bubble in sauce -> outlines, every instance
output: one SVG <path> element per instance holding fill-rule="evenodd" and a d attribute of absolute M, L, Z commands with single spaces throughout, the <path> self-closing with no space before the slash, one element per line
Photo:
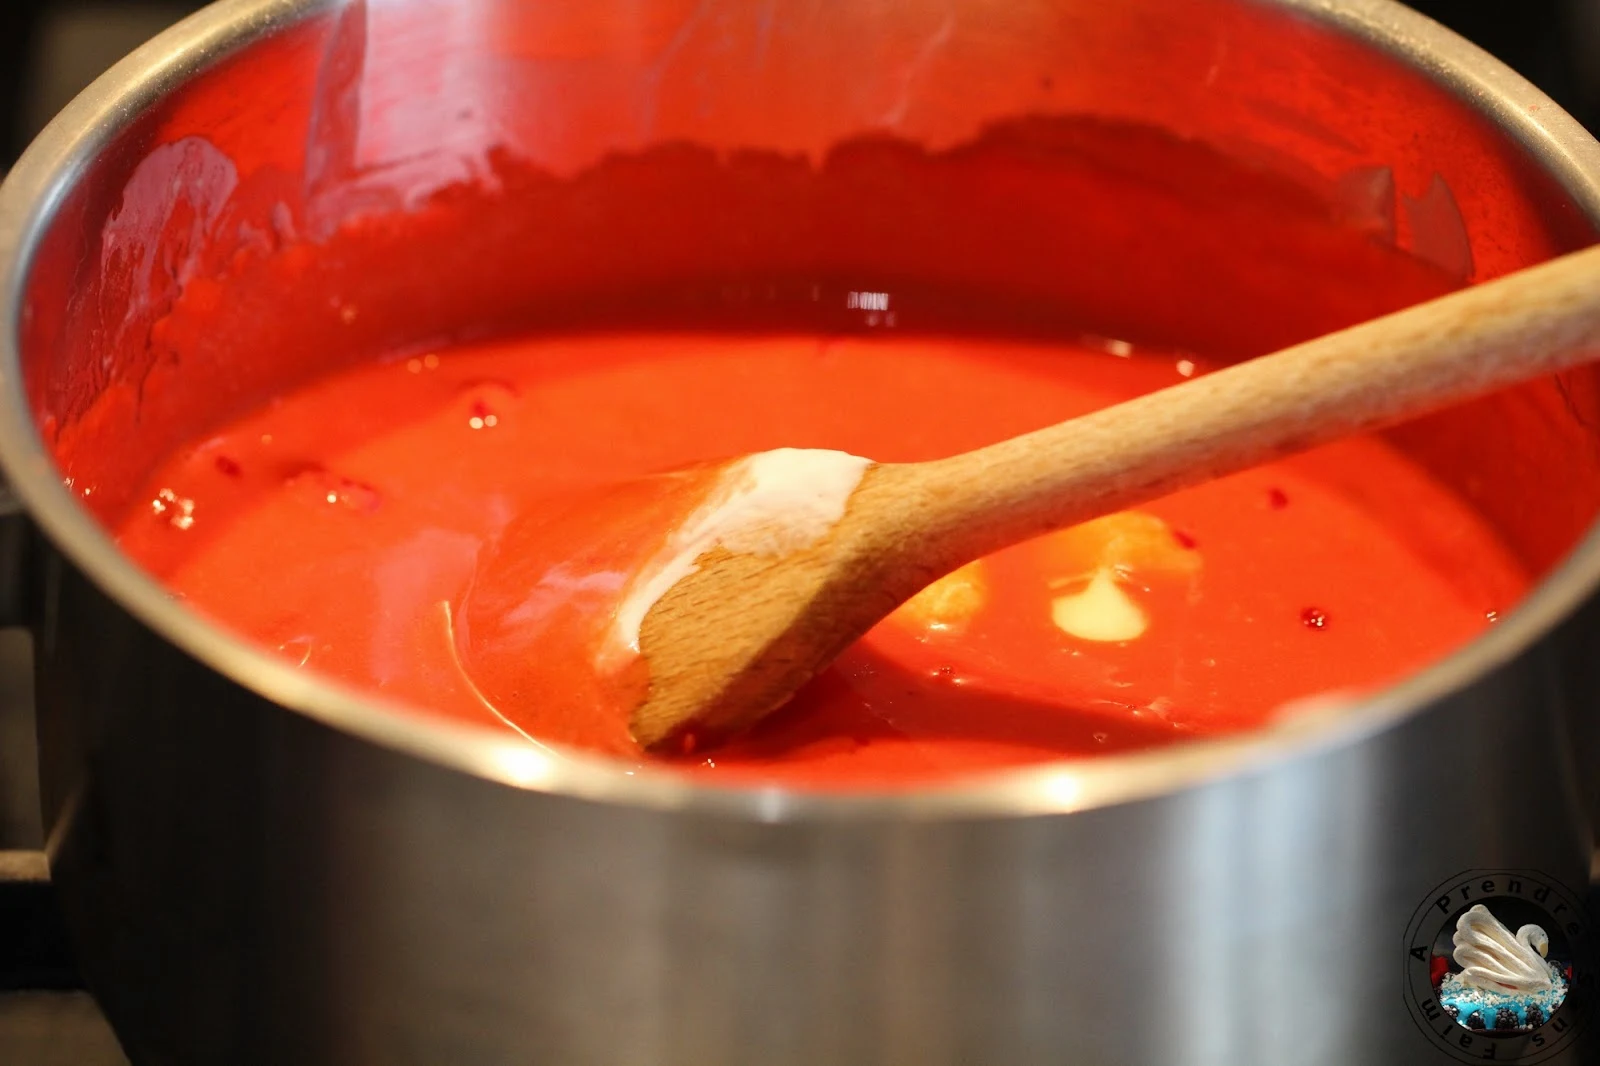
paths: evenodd
<path fill-rule="evenodd" d="M 1311 629 L 1318 630 L 1323 629 L 1327 625 L 1328 617 L 1325 611 L 1317 607 L 1307 607 L 1301 612 L 1300 619 L 1303 625 Z"/>
<path fill-rule="evenodd" d="M 298 635 L 278 644 L 277 649 L 279 654 L 294 661 L 296 666 L 304 667 L 309 661 L 314 648 L 315 638 L 309 635 Z"/>
<path fill-rule="evenodd" d="M 498 415 L 491 410 L 488 405 L 481 401 L 474 401 L 469 410 L 468 424 L 471 429 L 478 430 L 495 427 L 499 421 Z"/>
<path fill-rule="evenodd" d="M 366 482 L 338 474 L 319 464 L 309 464 L 291 470 L 284 478 L 286 488 L 301 494 L 310 501 L 343 508 L 359 513 L 373 513 L 382 504 L 382 494 L 377 488 Z"/>
<path fill-rule="evenodd" d="M 195 504 L 192 499 L 180 496 L 170 488 L 161 488 L 151 502 L 151 510 L 156 517 L 165 521 L 174 528 L 181 530 L 188 530 L 194 525 Z"/>
<path fill-rule="evenodd" d="M 460 391 L 467 401 L 466 420 L 469 427 L 474 430 L 492 429 L 502 423 L 504 409 L 519 396 L 519 391 L 512 383 L 498 379 L 480 379 L 465 383 Z"/>

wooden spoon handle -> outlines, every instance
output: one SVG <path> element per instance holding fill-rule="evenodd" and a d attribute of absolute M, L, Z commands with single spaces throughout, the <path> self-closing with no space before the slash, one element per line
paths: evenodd
<path fill-rule="evenodd" d="M 921 537 L 948 537 L 952 555 L 963 562 L 1036 535 L 1130 506 L 1347 435 L 1380 428 L 1504 387 L 1600 357 L 1600 251 L 1600 244 L 1511 275 L 1165 389 L 1101 411 L 949 459 L 888 468 Z"/>

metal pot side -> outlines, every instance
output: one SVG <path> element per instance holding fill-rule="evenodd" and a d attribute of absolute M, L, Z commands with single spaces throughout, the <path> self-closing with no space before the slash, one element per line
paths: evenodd
<path fill-rule="evenodd" d="M 1483 638 L 1431 669 L 1334 717 L 1299 715 L 1260 735 L 1165 752 L 1029 771 L 913 795 L 829 796 L 699 788 L 667 776 L 622 777 L 583 756 L 550 759 L 486 730 L 440 722 L 304 676 L 187 611 L 120 557 L 96 520 L 158 454 L 233 402 L 441 324 L 401 321 L 293 366 L 228 359 L 204 338 L 166 362 L 152 332 L 176 291 L 227 272 L 217 250 L 323 241 L 348 219 L 398 210 L 448 183 L 477 180 L 489 149 L 512 150 L 558 176 L 662 140 L 816 154 L 844 135 L 882 128 L 935 147 L 959 143 L 994 118 L 1048 110 L 1154 123 L 1387 201 L 1395 241 L 1480 279 L 1592 241 L 1600 213 L 1600 147 L 1544 97 L 1488 57 L 1399 5 L 1373 0 L 1195 1 L 854 4 L 227 1 L 207 9 L 132 55 L 62 112 L 1 188 L 0 461 L 47 538 L 35 624 L 51 861 L 92 984 L 137 1063 L 971 1063 L 1323 1064 L 1457 1062 L 1413 1017 L 1402 992 L 1408 922 L 1463 871 L 1523 871 L 1575 895 L 1586 885 L 1596 797 L 1584 642 L 1600 547 L 1588 529 L 1600 501 L 1600 388 L 1592 374 L 1541 384 L 1394 438 L 1480 505 L 1544 578 L 1536 592 Z M 160 374 L 213 375 L 157 413 L 138 404 L 145 384 Z M 91 421 L 104 446 L 63 471 L 58 443 Z M 1583 1062 L 1581 1032 L 1537 1061 Z"/>

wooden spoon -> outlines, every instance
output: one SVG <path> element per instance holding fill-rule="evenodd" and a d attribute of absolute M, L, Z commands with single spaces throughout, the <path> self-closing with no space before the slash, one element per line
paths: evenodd
<path fill-rule="evenodd" d="M 1057 425 L 950 458 L 914 464 L 858 464 L 819 531 L 815 511 L 794 518 L 812 529 L 786 528 L 790 514 L 744 510 L 738 535 L 682 561 L 676 572 L 659 568 L 637 632 L 637 648 L 648 674 L 648 693 L 630 716 L 632 737 L 647 749 L 689 751 L 746 728 L 784 703 L 805 682 L 909 597 L 951 570 L 999 549 L 1347 435 L 1378 428 L 1600 356 L 1600 250 L 1599 246 Z"/>

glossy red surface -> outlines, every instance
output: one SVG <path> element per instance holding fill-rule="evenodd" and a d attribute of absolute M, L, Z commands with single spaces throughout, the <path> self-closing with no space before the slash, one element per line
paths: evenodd
<path fill-rule="evenodd" d="M 120 543 L 194 606 L 298 663 L 446 715 L 491 722 L 499 715 L 537 739 L 597 749 L 637 762 L 614 691 L 596 666 L 598 642 L 625 575 L 655 546 L 650 534 L 596 539 L 622 521 L 663 529 L 683 502 L 647 487 L 594 507 L 585 496 L 621 479 L 775 446 L 833 447 L 890 461 L 932 458 L 1051 423 L 1181 379 L 1180 357 L 972 340 L 768 338 L 627 334 L 498 342 L 363 367 L 294 392 L 182 453 L 144 486 L 148 506 L 121 524 Z M 1360 439 L 1163 499 L 1117 540 L 1068 533 L 1017 547 L 986 560 L 971 603 L 902 612 L 883 624 L 786 708 L 747 737 L 683 763 L 723 779 L 778 781 L 804 787 L 895 787 L 1051 758 L 1133 749 L 1258 726 L 1294 697 L 1379 686 L 1472 636 L 1523 591 L 1525 572 L 1469 509 L 1387 445 Z M 1105 567 L 1150 624 L 1137 640 L 1081 640 L 1052 624 L 1052 603 Z"/>

